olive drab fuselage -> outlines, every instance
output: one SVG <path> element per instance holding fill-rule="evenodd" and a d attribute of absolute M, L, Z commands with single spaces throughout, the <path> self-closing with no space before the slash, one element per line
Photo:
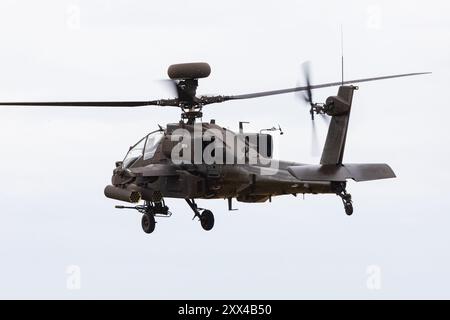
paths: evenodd
<path fill-rule="evenodd" d="M 112 183 L 115 187 L 139 193 L 143 200 L 153 201 L 155 192 L 166 198 L 204 199 L 219 198 L 235 198 L 239 201 L 248 202 L 264 202 L 276 195 L 306 193 L 333 193 L 329 182 L 301 182 L 288 171 L 288 167 L 302 165 L 298 163 L 272 160 L 265 157 L 264 161 L 257 161 L 251 164 L 247 156 L 240 164 L 234 156 L 232 163 L 227 163 L 227 155 L 223 156 L 221 163 L 195 163 L 191 161 L 184 163 L 173 163 L 173 151 L 179 141 L 171 136 L 178 130 L 182 129 L 192 133 L 195 126 L 182 123 L 168 125 L 166 129 L 153 132 L 146 137 L 150 137 L 156 133 L 162 133 L 152 157 L 145 159 L 145 146 L 140 155 L 131 164 L 124 161 L 118 161 L 112 177 Z M 201 123 L 202 133 L 212 129 L 220 131 L 224 135 L 233 136 L 236 140 L 246 135 L 232 132 L 213 123 Z M 202 140 L 202 152 L 209 143 Z M 255 150 L 256 155 L 261 155 Z M 229 148 L 224 147 L 230 153 Z M 196 139 L 192 135 L 192 140 Z"/>

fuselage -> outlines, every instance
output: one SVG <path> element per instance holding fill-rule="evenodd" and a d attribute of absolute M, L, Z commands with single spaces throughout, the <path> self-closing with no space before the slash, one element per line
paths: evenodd
<path fill-rule="evenodd" d="M 206 152 L 212 142 L 224 147 L 210 153 L 223 155 L 221 161 L 207 161 L 201 157 L 197 157 L 194 153 L 196 147 L 184 147 L 191 141 L 195 144 L 197 138 L 194 133 L 194 125 L 181 124 L 168 125 L 167 130 L 161 130 L 153 132 L 139 141 L 136 145 L 132 147 L 123 161 L 118 162 L 112 178 L 112 184 L 118 188 L 138 192 L 144 200 L 152 201 L 156 192 L 166 198 L 179 198 L 190 199 L 235 198 L 239 201 L 248 202 L 264 202 L 275 196 L 288 194 L 323 193 L 332 193 L 330 182 L 316 182 L 300 181 L 287 171 L 288 167 L 301 165 L 300 163 L 274 160 L 267 157 L 260 157 L 259 149 L 247 139 L 242 139 L 245 134 L 237 134 L 229 130 L 210 123 L 204 123 L 197 125 L 201 130 L 202 135 L 212 130 L 218 136 L 213 139 L 201 140 L 201 146 L 196 149 L 200 152 Z M 241 158 L 231 147 L 230 138 L 244 142 L 244 154 Z M 174 151 L 180 143 L 182 145 L 177 155 L 184 153 L 184 159 L 175 159 Z M 180 130 L 184 130 L 185 135 L 191 134 L 191 140 L 181 141 L 180 136 Z M 186 155 L 193 156 L 186 161 Z M 251 150 L 256 156 L 251 157 Z M 234 156 L 229 156 L 231 151 Z"/>

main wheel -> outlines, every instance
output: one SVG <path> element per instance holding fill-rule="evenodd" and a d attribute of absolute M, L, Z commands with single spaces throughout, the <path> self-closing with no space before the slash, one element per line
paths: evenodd
<path fill-rule="evenodd" d="M 151 214 L 143 214 L 141 222 L 142 227 L 144 232 L 149 234 L 153 232 L 155 229 L 155 224 L 156 224 L 154 216 Z"/>
<path fill-rule="evenodd" d="M 351 216 L 353 213 L 353 207 L 352 203 L 346 203 L 345 206 L 345 211 L 348 216 Z"/>
<path fill-rule="evenodd" d="M 213 228 L 214 224 L 214 217 L 213 213 L 209 210 L 204 210 L 200 216 L 200 222 L 202 227 L 205 231 L 209 231 Z"/>

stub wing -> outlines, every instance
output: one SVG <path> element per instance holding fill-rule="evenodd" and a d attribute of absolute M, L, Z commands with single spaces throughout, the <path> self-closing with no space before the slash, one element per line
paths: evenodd
<path fill-rule="evenodd" d="M 303 181 L 345 181 L 349 179 L 352 179 L 359 182 L 362 181 L 367 181 L 392 178 L 397 177 L 390 166 L 386 164 L 344 164 L 340 165 L 312 165 L 292 166 L 287 169 L 296 178 Z"/>

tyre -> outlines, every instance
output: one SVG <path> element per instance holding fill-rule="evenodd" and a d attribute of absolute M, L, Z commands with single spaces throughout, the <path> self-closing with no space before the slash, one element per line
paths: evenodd
<path fill-rule="evenodd" d="M 206 231 L 210 231 L 213 228 L 214 224 L 214 217 L 213 213 L 209 210 L 204 210 L 200 216 L 200 220 L 202 228 Z"/>
<path fill-rule="evenodd" d="M 345 203 L 345 211 L 348 216 L 351 216 L 353 213 L 353 207 L 351 203 L 347 203 L 346 205 Z"/>
<path fill-rule="evenodd" d="M 143 231 L 148 234 L 152 233 L 155 229 L 155 224 L 156 224 L 154 216 L 150 214 L 144 214 L 142 217 L 141 223 Z"/>

